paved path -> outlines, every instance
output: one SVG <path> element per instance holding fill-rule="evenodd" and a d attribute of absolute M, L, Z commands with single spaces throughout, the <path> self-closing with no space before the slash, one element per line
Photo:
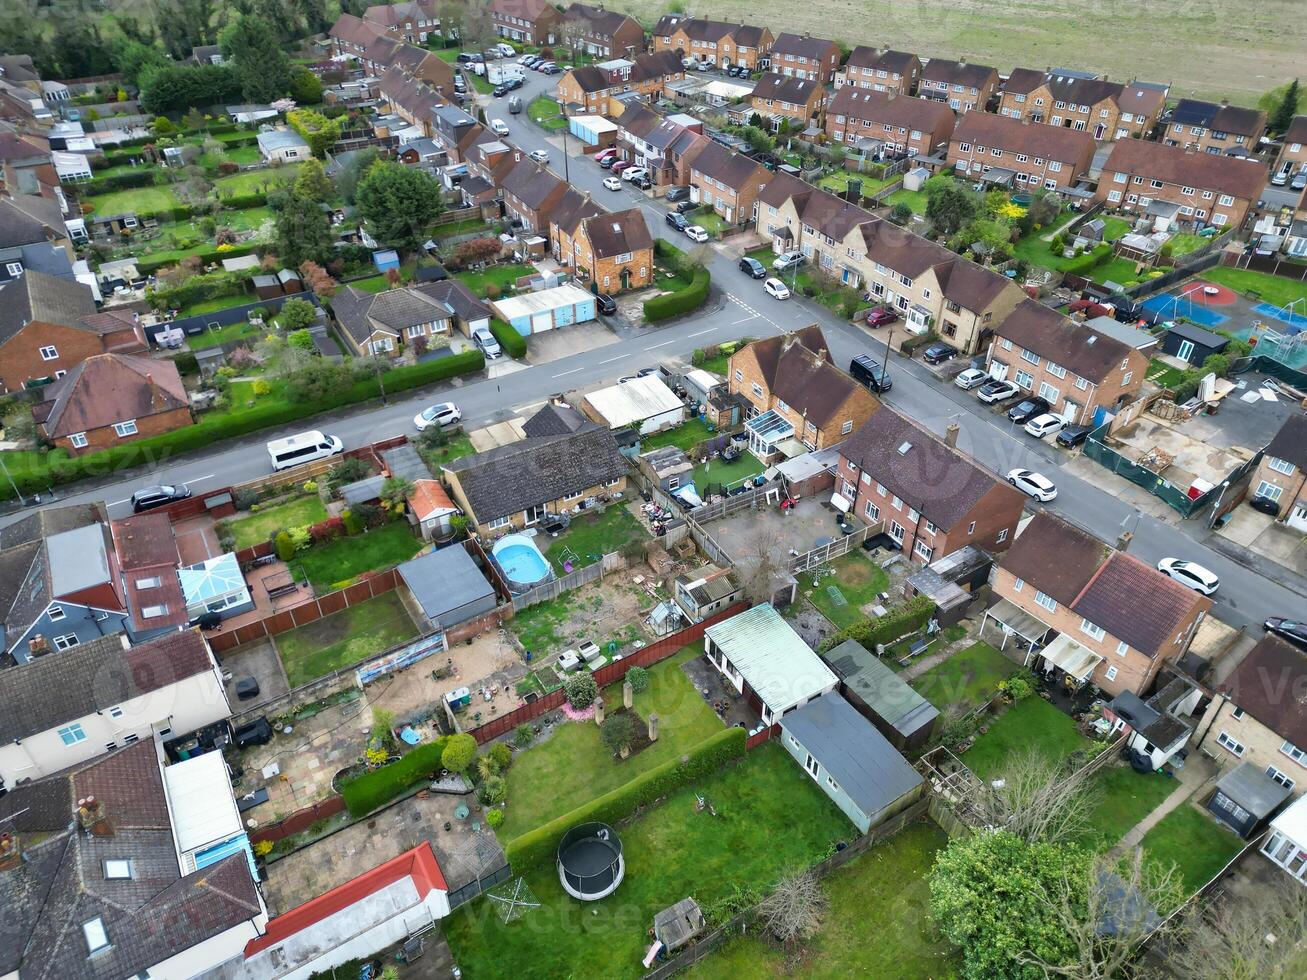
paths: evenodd
<path fill-rule="evenodd" d="M 1137 847 L 1148 832 L 1170 813 L 1204 791 L 1219 773 L 1213 763 L 1197 753 L 1191 753 L 1187 760 L 1185 769 L 1179 771 L 1177 778 L 1179 786 L 1127 833 L 1111 852 L 1111 857 L 1119 857 L 1129 848 Z"/>
<path fill-rule="evenodd" d="M 980 640 L 977 626 L 977 634 L 973 636 L 968 626 L 968 633 L 958 640 L 946 645 L 939 650 L 916 661 L 900 672 L 899 676 L 906 681 L 911 681 L 948 659 L 961 649 L 973 645 Z"/>

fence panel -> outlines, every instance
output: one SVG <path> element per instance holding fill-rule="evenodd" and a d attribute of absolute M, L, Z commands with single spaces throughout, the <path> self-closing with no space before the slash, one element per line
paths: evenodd
<path fill-rule="evenodd" d="M 346 810 L 344 799 L 337 794 L 308 807 L 294 812 L 280 821 L 257 829 L 250 834 L 251 843 L 258 843 L 262 841 L 275 842 L 305 830 L 318 820 L 328 818 Z"/>
<path fill-rule="evenodd" d="M 512 604 L 516 612 L 531 606 L 554 599 L 563 593 L 601 579 L 604 573 L 604 568 L 610 558 L 618 557 L 614 554 L 603 556 L 600 561 L 579 569 L 563 577 L 549 581 L 526 592 L 513 596 Z"/>
<path fill-rule="evenodd" d="M 449 893 L 448 898 L 451 910 L 456 908 L 489 889 L 513 876 L 510 866 L 506 863 L 488 875 L 482 876 Z"/>
<path fill-rule="evenodd" d="M 868 536 L 872 529 L 872 525 L 861 525 L 851 533 L 801 555 L 792 562 L 792 572 L 799 573 L 827 564 L 833 560 L 846 554 L 862 543 Z"/>

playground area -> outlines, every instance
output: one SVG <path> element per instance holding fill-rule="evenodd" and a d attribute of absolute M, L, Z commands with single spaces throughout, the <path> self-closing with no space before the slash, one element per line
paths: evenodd
<path fill-rule="evenodd" d="M 1239 316 L 1238 306 L 1243 305 L 1250 307 L 1233 289 L 1202 279 L 1195 279 L 1182 284 L 1174 290 L 1152 296 L 1140 305 L 1159 321 L 1185 319 L 1208 329 L 1222 328 L 1230 320 Z"/>

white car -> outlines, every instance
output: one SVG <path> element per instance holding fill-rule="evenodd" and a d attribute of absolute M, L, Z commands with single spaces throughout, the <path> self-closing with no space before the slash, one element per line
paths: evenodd
<path fill-rule="evenodd" d="M 696 242 L 701 243 L 707 242 L 711 239 L 709 234 L 703 227 L 696 225 L 690 225 L 684 230 L 687 237 Z"/>
<path fill-rule="evenodd" d="M 429 425 L 437 424 L 443 427 L 455 424 L 461 421 L 461 412 L 455 404 L 451 402 L 433 404 L 415 416 L 414 423 L 418 431 L 424 431 Z"/>
<path fill-rule="evenodd" d="M 985 382 L 977 393 L 978 399 L 984 403 L 991 404 L 1006 400 L 1018 394 L 1021 390 L 1014 382 L 1003 380 Z"/>
<path fill-rule="evenodd" d="M 964 390 L 970 390 L 979 386 L 990 380 L 990 376 L 984 371 L 975 368 L 965 370 L 958 375 L 955 379 L 954 384 L 958 387 Z"/>
<path fill-rule="evenodd" d="M 492 119 L 490 127 L 494 133 L 501 137 L 509 135 L 510 130 L 506 123 L 500 119 Z"/>
<path fill-rule="evenodd" d="M 1219 587 L 1220 581 L 1218 576 L 1201 565 L 1182 559 L 1168 557 L 1158 561 L 1157 569 L 1174 580 L 1206 596 L 1212 596 Z"/>
<path fill-rule="evenodd" d="M 608 176 L 602 182 L 604 187 L 611 191 L 620 191 L 622 187 L 622 183 L 620 178 L 616 176 Z"/>
<path fill-rule="evenodd" d="M 1028 421 L 1024 427 L 1025 431 L 1033 437 L 1041 439 L 1048 435 L 1060 432 L 1066 425 L 1066 420 L 1060 416 L 1052 413 L 1043 413 Z"/>
<path fill-rule="evenodd" d="M 549 161 L 549 155 L 547 151 L 542 149 L 537 149 L 528 154 L 530 159 L 541 164 L 547 164 Z"/>
<path fill-rule="evenodd" d="M 784 300 L 790 298 L 791 293 L 788 287 L 779 278 L 771 277 L 764 281 L 764 290 L 775 299 Z"/>
<path fill-rule="evenodd" d="M 642 167 L 630 167 L 622 171 L 620 178 L 622 181 L 629 182 L 636 180 L 639 178 L 648 176 L 648 170 Z"/>
<path fill-rule="evenodd" d="M 1022 492 L 1031 497 L 1042 502 L 1048 502 L 1056 498 L 1057 492 L 1053 483 L 1041 474 L 1022 468 L 1017 468 L 1008 472 L 1006 477 L 1008 482 Z"/>

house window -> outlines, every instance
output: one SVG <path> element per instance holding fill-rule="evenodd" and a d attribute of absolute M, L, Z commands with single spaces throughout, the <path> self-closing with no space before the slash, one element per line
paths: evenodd
<path fill-rule="evenodd" d="M 914 548 L 914 552 L 925 561 L 929 562 L 933 555 L 933 548 L 926 545 L 924 540 L 918 539 Z"/>
<path fill-rule="evenodd" d="M 864 504 L 864 514 L 869 520 L 874 521 L 878 520 L 880 515 L 879 507 L 869 500 Z"/>
<path fill-rule="evenodd" d="M 110 944 L 107 935 L 102 919 L 98 916 L 85 922 L 82 926 L 89 953 L 94 954 L 108 948 Z"/>
<path fill-rule="evenodd" d="M 902 510 L 903 506 L 903 501 L 896 494 L 892 498 L 892 506 L 897 510 Z"/>
<path fill-rule="evenodd" d="M 738 369 L 734 372 L 735 379 L 737 382 L 741 382 L 743 378 L 742 371 Z"/>
<path fill-rule="evenodd" d="M 1018 369 L 1015 376 L 1015 379 L 1018 385 L 1027 390 L 1032 388 L 1034 379 L 1032 375 L 1027 372 Z"/>
<path fill-rule="evenodd" d="M 976 528 L 977 522 L 973 521 L 969 523 L 967 531 L 968 535 L 974 534 Z"/>
<path fill-rule="evenodd" d="M 1295 466 L 1289 461 L 1274 457 L 1269 457 L 1269 465 L 1271 469 L 1286 475 L 1290 475 L 1294 472 Z"/>
<path fill-rule="evenodd" d="M 1280 752 L 1288 756 L 1300 765 L 1307 766 L 1304 760 L 1304 751 L 1288 741 L 1284 741 L 1280 748 Z"/>
<path fill-rule="evenodd" d="M 53 346 L 44 346 L 40 348 L 40 355 L 43 360 L 48 361 L 57 359 L 59 355 L 57 349 Z"/>
<path fill-rule="evenodd" d="M 134 877 L 131 859 L 106 859 L 103 864 L 105 878 L 111 880 L 131 879 Z"/>
<path fill-rule="evenodd" d="M 128 420 L 123 422 L 115 423 L 114 426 L 115 433 L 120 437 L 127 437 L 138 433 L 138 429 L 136 420 Z"/>
<path fill-rule="evenodd" d="M 12 263 L 7 263 L 6 268 L 8 275 L 13 278 L 21 277 L 24 268 L 20 262 L 10 262 Z"/>
<path fill-rule="evenodd" d="M 1023 579 L 1019 577 L 1016 577 L 1013 584 L 1013 589 L 1015 592 L 1019 592 L 1023 590 L 1025 584 Z"/>
<path fill-rule="evenodd" d="M 1042 607 L 1051 612 L 1057 610 L 1057 602 L 1051 597 L 1041 591 L 1037 590 L 1035 596 L 1035 602 Z"/>
<path fill-rule="evenodd" d="M 425 324 L 406 327 L 406 334 L 409 339 L 425 336 L 427 332 L 427 328 Z"/>
<path fill-rule="evenodd" d="M 48 619 L 53 622 L 57 622 L 62 620 L 67 616 L 62 607 L 58 605 L 51 605 L 46 612 Z"/>
<path fill-rule="evenodd" d="M 80 641 L 76 634 L 66 634 L 54 638 L 54 644 L 58 650 L 66 650 L 79 645 Z"/>
<path fill-rule="evenodd" d="M 1124 641 L 1118 641 L 1116 648 L 1116 653 L 1121 656 L 1125 656 L 1129 650 L 1128 644 Z"/>
<path fill-rule="evenodd" d="M 1050 374 L 1060 379 L 1066 377 L 1066 370 L 1061 366 L 1050 361 L 1046 366 L 1049 373 Z"/>
<path fill-rule="evenodd" d="M 110 717 L 115 719 L 123 717 L 124 712 L 121 706 L 113 706 L 108 712 Z"/>
<path fill-rule="evenodd" d="M 1008 535 L 1008 529 L 1004 527 L 998 534 L 995 539 L 996 543 L 1001 543 L 1005 541 Z"/>
<path fill-rule="evenodd" d="M 1244 717 L 1245 711 L 1240 707 L 1235 707 L 1232 712 L 1232 717 L 1236 720 L 1240 720 Z"/>
<path fill-rule="evenodd" d="M 1096 640 L 1102 640 L 1105 635 L 1105 631 L 1088 620 L 1083 618 L 1079 629 L 1088 636 Z"/>
<path fill-rule="evenodd" d="M 1085 378 L 1077 376 L 1076 381 L 1076 385 L 1077 389 L 1084 390 L 1088 388 L 1089 382 Z"/>
<path fill-rule="evenodd" d="M 763 397 L 763 390 L 761 386 L 757 383 L 753 383 L 752 388 L 753 394 L 757 397 Z"/>
<path fill-rule="evenodd" d="M 88 441 L 85 432 L 74 433 L 69 436 L 70 443 L 73 448 L 83 448 L 88 445 Z"/>
<path fill-rule="evenodd" d="M 882 483 L 877 482 L 876 487 L 878 494 L 884 498 L 887 494 L 887 490 Z"/>
<path fill-rule="evenodd" d="M 1132 372 L 1126 372 L 1122 378 L 1121 384 L 1124 386 L 1130 384 L 1132 377 Z"/>
<path fill-rule="evenodd" d="M 851 420 L 846 420 L 841 427 L 841 434 L 847 435 L 852 431 L 853 423 Z"/>
<path fill-rule="evenodd" d="M 1055 405 L 1060 397 L 1060 393 L 1058 389 L 1050 385 L 1046 382 L 1041 382 L 1039 389 L 1039 396 L 1045 400 L 1051 405 Z"/>
<path fill-rule="evenodd" d="M 1022 349 L 1020 356 L 1022 359 L 1036 366 L 1040 364 L 1040 357 L 1028 349 Z"/>
<path fill-rule="evenodd" d="M 1217 743 L 1228 751 L 1237 756 L 1242 756 L 1245 751 L 1245 746 L 1241 743 L 1232 737 L 1227 732 L 1223 731 L 1218 734 Z"/>
<path fill-rule="evenodd" d="M 1283 491 L 1281 487 L 1264 480 L 1259 483 L 1255 496 L 1266 497 L 1273 501 L 1279 501 Z"/>
<path fill-rule="evenodd" d="M 1116 667 L 1113 666 L 1108 668 L 1105 674 L 1106 681 L 1114 681 L 1118 672 Z"/>
<path fill-rule="evenodd" d="M 1274 781 L 1288 790 L 1292 790 L 1295 784 L 1295 780 L 1277 769 L 1273 766 L 1266 767 L 1266 775 Z"/>
<path fill-rule="evenodd" d="M 488 528 L 492 530 L 504 527 L 510 523 L 510 519 L 507 517 L 501 517 L 491 520 L 488 524 Z"/>
<path fill-rule="evenodd" d="M 58 729 L 57 733 L 65 746 L 72 746 L 86 739 L 87 737 L 82 727 L 79 723 L 74 723 Z"/>

